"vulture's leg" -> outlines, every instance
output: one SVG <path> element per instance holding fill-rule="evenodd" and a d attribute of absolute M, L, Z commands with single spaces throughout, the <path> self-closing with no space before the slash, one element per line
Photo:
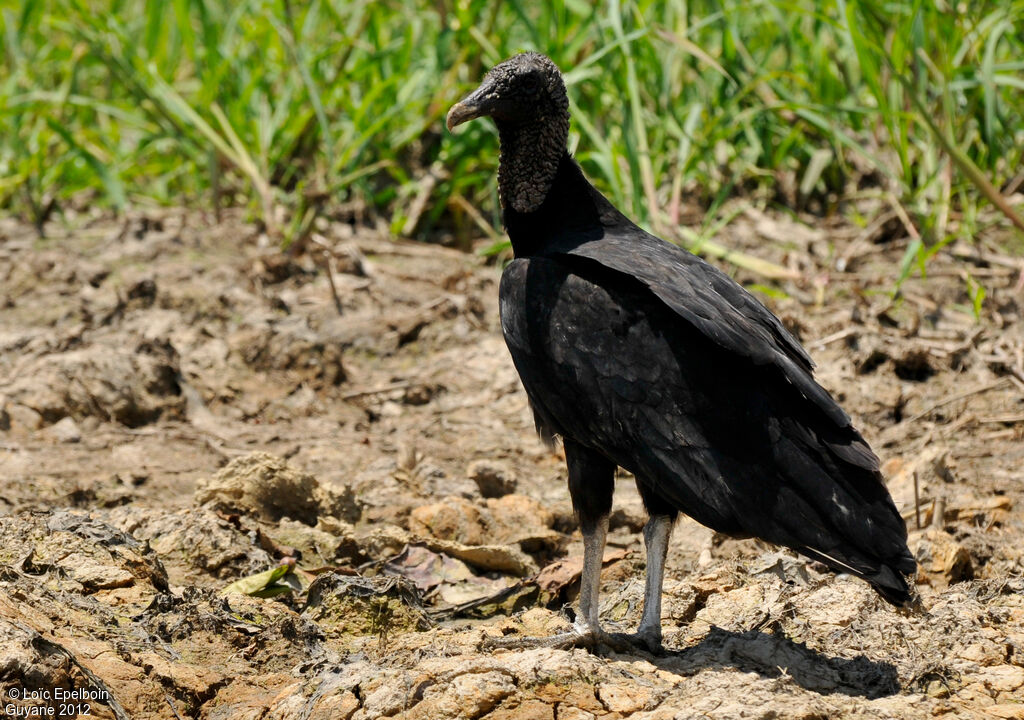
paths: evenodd
<path fill-rule="evenodd" d="M 661 651 L 662 632 L 661 627 L 661 603 L 665 564 L 671 531 L 678 512 L 669 501 L 659 496 L 654 490 L 656 484 L 637 477 L 637 487 L 649 516 L 643 532 L 646 549 L 647 562 L 643 612 L 637 632 L 633 635 L 621 635 L 616 637 L 623 641 L 628 641 L 656 653 Z"/>
<path fill-rule="evenodd" d="M 579 635 L 594 638 L 601 633 L 598 616 L 600 576 L 608 527 L 608 517 L 611 509 L 616 465 L 602 455 L 565 438 L 564 443 L 569 479 L 569 489 L 574 509 L 579 519 L 584 542 L 584 558 L 579 599 L 579 609 L 574 629 Z"/>
<path fill-rule="evenodd" d="M 619 649 L 630 642 L 611 642 L 613 637 L 603 632 L 600 627 L 598 614 L 599 606 L 598 600 L 601 569 L 614 487 L 614 476 L 616 465 L 602 455 L 565 438 L 564 446 L 568 470 L 570 495 L 579 520 L 584 542 L 584 555 L 578 611 L 572 631 L 546 638 L 508 638 L 487 640 L 484 647 L 522 648 L 546 646 L 565 648 L 575 646 L 595 647 L 600 644 L 608 644 Z"/>
<path fill-rule="evenodd" d="M 643 614 L 636 635 L 638 640 L 649 647 L 653 651 L 660 650 L 662 637 L 661 626 L 661 602 L 665 563 L 674 517 L 670 515 L 653 515 L 644 527 L 644 537 L 647 554 L 647 563 Z"/>
<path fill-rule="evenodd" d="M 599 601 L 600 578 L 608 526 L 608 515 L 607 514 L 581 527 L 584 544 L 584 557 L 577 615 L 573 630 L 581 635 L 597 635 L 601 633 L 599 621 Z"/>

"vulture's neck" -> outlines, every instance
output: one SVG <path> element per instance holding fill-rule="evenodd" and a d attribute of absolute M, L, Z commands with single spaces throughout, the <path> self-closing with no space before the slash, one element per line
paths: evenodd
<path fill-rule="evenodd" d="M 502 206 L 523 213 L 535 212 L 541 205 L 550 191 L 566 148 L 568 136 L 568 113 L 560 113 L 552 115 L 542 115 L 521 123 L 498 123 L 500 143 L 499 190 Z"/>
<path fill-rule="evenodd" d="M 621 216 L 607 200 L 587 181 L 578 165 L 566 150 L 562 149 L 546 192 L 538 206 L 530 211 L 524 213 L 505 200 L 503 218 L 516 257 L 528 257 L 556 249 L 564 250 L 575 243 L 595 239 L 602 236 L 608 226 L 622 220 Z"/>

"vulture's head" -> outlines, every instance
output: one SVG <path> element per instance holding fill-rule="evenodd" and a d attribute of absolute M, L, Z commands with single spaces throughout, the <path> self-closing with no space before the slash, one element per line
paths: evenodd
<path fill-rule="evenodd" d="M 449 130 L 469 120 L 484 116 L 492 117 L 500 129 L 509 129 L 539 121 L 557 121 L 568 117 L 568 100 L 564 83 L 558 67 L 547 57 L 539 53 L 530 52 L 517 55 L 497 65 L 486 75 L 478 88 L 450 109 L 446 123 Z"/>

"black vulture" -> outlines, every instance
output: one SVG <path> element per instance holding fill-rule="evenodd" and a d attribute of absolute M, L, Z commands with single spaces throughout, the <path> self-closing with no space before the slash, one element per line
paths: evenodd
<path fill-rule="evenodd" d="M 500 282 L 500 315 L 504 337 L 529 399 L 540 435 L 563 439 L 569 488 L 584 538 L 584 567 L 575 630 L 551 643 L 590 645 L 610 639 L 597 622 L 599 577 L 617 466 L 632 472 L 649 517 L 643 533 L 648 557 L 643 615 L 636 635 L 616 637 L 656 650 L 661 644 L 660 604 L 665 557 L 673 521 L 680 512 L 729 536 L 760 538 L 793 549 L 834 569 L 866 580 L 890 603 L 909 606 L 913 596 L 906 576 L 917 568 L 906 542 L 907 529 L 879 473 L 879 461 L 840 406 L 812 377 L 813 363 L 799 343 L 766 307 L 725 274 L 691 253 L 647 233 L 623 215 L 589 183 L 567 149 L 569 119 L 567 91 L 557 66 L 543 54 L 524 52 L 492 68 L 478 88 L 450 109 L 448 130 L 471 119 L 489 115 L 496 124 L 500 139 L 499 194 L 514 255 Z"/>

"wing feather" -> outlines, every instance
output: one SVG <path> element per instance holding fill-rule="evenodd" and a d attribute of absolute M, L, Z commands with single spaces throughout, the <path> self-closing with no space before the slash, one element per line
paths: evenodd
<path fill-rule="evenodd" d="M 620 222 L 597 237 L 567 235 L 547 248 L 545 256 L 582 258 L 597 263 L 608 269 L 627 275 L 642 283 L 670 309 L 724 349 L 749 359 L 757 365 L 774 365 L 806 397 L 814 402 L 833 422 L 842 427 L 850 424 L 850 417 L 812 377 L 814 363 L 801 345 L 773 314 L 747 291 L 719 270 L 695 255 L 645 232 L 634 225 Z"/>

